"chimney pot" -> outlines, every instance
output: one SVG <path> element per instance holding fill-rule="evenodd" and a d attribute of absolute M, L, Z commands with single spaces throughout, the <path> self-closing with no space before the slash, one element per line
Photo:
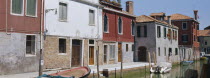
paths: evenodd
<path fill-rule="evenodd" d="M 198 18 L 198 10 L 194 10 L 194 19 L 197 20 Z"/>
<path fill-rule="evenodd" d="M 127 1 L 126 4 L 126 10 L 129 14 L 133 14 L 133 1 Z"/>
<path fill-rule="evenodd" d="M 171 24 L 171 16 L 167 16 L 168 20 L 168 24 L 172 25 Z"/>

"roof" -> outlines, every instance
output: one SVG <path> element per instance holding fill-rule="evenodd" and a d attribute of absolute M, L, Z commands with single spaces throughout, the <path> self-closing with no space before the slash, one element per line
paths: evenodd
<path fill-rule="evenodd" d="M 198 36 L 210 36 L 210 30 L 198 30 Z"/>
<path fill-rule="evenodd" d="M 178 29 L 178 27 L 173 25 L 171 25 L 164 21 L 160 21 L 156 19 L 149 16 L 143 15 L 141 16 L 139 16 L 136 18 L 136 22 L 156 22 L 160 23 L 165 24 Z"/>
<path fill-rule="evenodd" d="M 171 20 L 177 20 L 190 19 L 195 19 L 188 16 L 181 14 L 172 14 L 171 16 Z"/>
<path fill-rule="evenodd" d="M 151 16 L 165 16 L 165 13 L 161 12 L 162 13 L 151 13 L 150 17 Z"/>
<path fill-rule="evenodd" d="M 119 11 L 120 10 L 117 10 L 107 7 L 102 8 L 105 10 L 107 10 L 119 13 L 125 15 L 133 17 L 137 17 L 133 14 L 131 14 L 123 10 Z"/>

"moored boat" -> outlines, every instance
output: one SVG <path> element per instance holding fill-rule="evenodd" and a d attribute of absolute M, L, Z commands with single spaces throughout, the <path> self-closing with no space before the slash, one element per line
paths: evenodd
<path fill-rule="evenodd" d="M 47 75 L 46 74 L 42 76 L 38 77 L 39 78 L 45 77 L 50 78 L 87 78 L 91 71 L 89 67 L 77 67 L 79 68 L 75 68 L 67 70 L 60 72 L 55 73 Z"/>
<path fill-rule="evenodd" d="M 184 66 L 189 65 L 195 62 L 193 61 L 182 61 L 182 65 L 186 65 Z"/>
<path fill-rule="evenodd" d="M 150 70 L 151 73 L 167 73 L 171 71 L 172 65 L 171 63 L 166 62 L 162 62 L 156 65 L 151 67 Z"/>

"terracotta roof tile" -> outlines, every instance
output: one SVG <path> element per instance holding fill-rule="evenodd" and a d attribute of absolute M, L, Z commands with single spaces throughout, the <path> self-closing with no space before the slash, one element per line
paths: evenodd
<path fill-rule="evenodd" d="M 198 36 L 210 36 L 210 30 L 198 30 Z"/>
<path fill-rule="evenodd" d="M 149 16 L 143 15 L 142 16 L 138 16 L 136 19 L 136 22 L 157 22 L 171 26 L 175 27 L 173 28 L 179 28 L 177 26 L 171 25 L 164 21 L 160 21 Z"/>
<path fill-rule="evenodd" d="M 151 16 L 165 16 L 165 13 L 161 12 L 162 13 L 151 13 L 150 17 Z"/>
<path fill-rule="evenodd" d="M 171 20 L 175 20 L 188 19 L 194 19 L 190 17 L 185 15 L 179 14 L 172 14 L 171 16 Z"/>

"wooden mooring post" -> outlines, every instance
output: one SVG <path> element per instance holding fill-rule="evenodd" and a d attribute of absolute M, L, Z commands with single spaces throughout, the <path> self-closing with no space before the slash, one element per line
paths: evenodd
<path fill-rule="evenodd" d="M 148 56 L 149 64 L 149 68 L 151 68 L 151 59 L 150 52 L 148 52 Z"/>

